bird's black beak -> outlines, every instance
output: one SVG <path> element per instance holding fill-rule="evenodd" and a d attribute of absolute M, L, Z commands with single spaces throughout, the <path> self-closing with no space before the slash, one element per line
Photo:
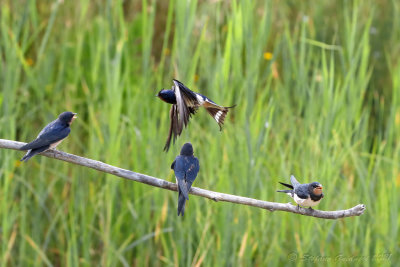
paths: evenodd
<path fill-rule="evenodd" d="M 159 97 L 160 97 L 160 92 L 164 89 L 160 89 L 162 90 L 160 91 L 154 96 Z"/>

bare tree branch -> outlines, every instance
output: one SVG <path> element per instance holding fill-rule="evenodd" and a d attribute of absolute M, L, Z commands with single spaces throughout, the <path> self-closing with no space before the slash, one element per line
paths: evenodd
<path fill-rule="evenodd" d="M 192 187 L 189 193 L 216 201 L 222 201 L 262 208 L 271 211 L 285 211 L 303 215 L 326 219 L 336 219 L 346 217 L 358 216 L 362 215 L 365 209 L 365 205 L 361 204 L 347 210 L 325 211 L 300 208 L 289 203 L 280 203 L 264 201 L 240 196 L 216 192 L 194 187 Z M 172 191 L 177 191 L 177 187 L 176 184 L 161 179 L 120 168 L 98 161 L 82 157 L 56 150 L 48 150 L 48 151 L 41 153 L 41 155 L 90 168 L 127 179 Z M 0 148 L 18 150 L 26 143 L 0 139 Z"/>

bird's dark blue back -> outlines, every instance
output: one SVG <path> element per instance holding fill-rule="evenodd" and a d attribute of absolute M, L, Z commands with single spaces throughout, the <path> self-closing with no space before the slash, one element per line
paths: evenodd
<path fill-rule="evenodd" d="M 296 186 L 294 190 L 295 194 L 299 197 L 303 199 L 305 199 L 309 197 L 310 196 L 308 188 L 309 188 L 309 184 L 300 184 Z"/>
<path fill-rule="evenodd" d="M 70 128 L 68 124 L 63 123 L 58 120 L 55 120 L 49 124 L 41 131 L 36 139 L 30 143 L 22 147 L 21 149 L 34 149 L 52 144 L 61 140 L 68 136 L 70 132 Z"/>
<path fill-rule="evenodd" d="M 174 169 L 175 173 L 175 176 L 179 179 L 186 179 L 188 182 L 193 183 L 193 182 L 197 176 L 200 166 L 199 167 L 199 162 L 197 158 L 193 156 L 184 156 L 180 155 L 176 157 L 173 169 Z"/>

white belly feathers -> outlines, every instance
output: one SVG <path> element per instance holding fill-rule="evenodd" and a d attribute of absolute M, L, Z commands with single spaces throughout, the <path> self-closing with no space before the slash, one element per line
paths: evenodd
<path fill-rule="evenodd" d="M 303 199 L 299 198 L 295 193 L 293 198 L 296 203 L 301 206 L 311 207 L 315 206 L 319 203 L 322 198 L 320 200 L 316 201 L 311 200 L 311 198 L 310 197 L 306 199 Z M 290 195 L 291 197 L 291 194 L 287 194 Z"/>
<path fill-rule="evenodd" d="M 49 148 L 52 149 L 56 148 L 58 144 L 59 145 L 63 140 L 63 139 L 55 143 L 51 144 Z"/>

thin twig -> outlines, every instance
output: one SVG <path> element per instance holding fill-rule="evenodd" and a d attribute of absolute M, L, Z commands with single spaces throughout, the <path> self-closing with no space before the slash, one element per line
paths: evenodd
<path fill-rule="evenodd" d="M 192 187 L 189 193 L 216 201 L 222 201 L 262 208 L 271 211 L 285 211 L 303 215 L 326 219 L 336 219 L 346 217 L 358 216 L 362 215 L 365 209 L 365 205 L 361 204 L 346 210 L 328 211 L 300 208 L 289 203 L 280 203 L 264 201 L 240 196 L 216 192 L 194 187 Z M 177 187 L 176 184 L 161 179 L 120 168 L 98 161 L 82 157 L 56 150 L 48 150 L 48 151 L 41 153 L 41 155 L 90 168 L 127 179 L 172 191 L 177 191 Z M 25 143 L 15 141 L 0 139 L 0 148 L 19 150 Z"/>

